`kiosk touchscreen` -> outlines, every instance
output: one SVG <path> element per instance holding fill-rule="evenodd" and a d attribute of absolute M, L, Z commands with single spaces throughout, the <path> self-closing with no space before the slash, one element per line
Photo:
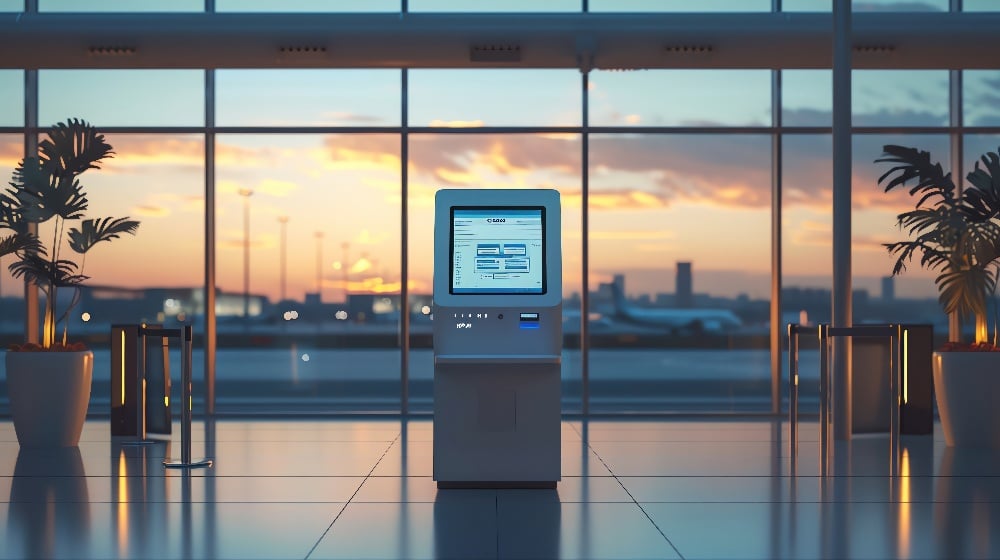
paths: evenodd
<path fill-rule="evenodd" d="M 560 478 L 560 379 L 562 342 L 560 205 L 558 192 L 550 190 L 441 190 L 436 195 L 434 253 L 434 477 L 440 487 L 553 487 Z"/>

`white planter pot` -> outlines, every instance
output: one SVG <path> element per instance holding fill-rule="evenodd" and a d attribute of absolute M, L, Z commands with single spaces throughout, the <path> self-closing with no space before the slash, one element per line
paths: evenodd
<path fill-rule="evenodd" d="M 997 404 L 1000 400 L 1000 352 L 933 352 L 933 377 L 938 409 L 947 446 L 952 447 L 983 447 L 1000 448 L 1000 409 Z"/>
<path fill-rule="evenodd" d="M 6 373 L 11 412 L 16 434 L 20 445 L 29 447 L 44 446 L 68 447 L 78 445 L 90 398 L 93 366 L 93 353 L 89 351 L 76 352 L 6 352 Z"/>

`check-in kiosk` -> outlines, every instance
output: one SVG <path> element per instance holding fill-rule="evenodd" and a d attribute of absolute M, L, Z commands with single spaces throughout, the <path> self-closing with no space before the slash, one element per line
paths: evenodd
<path fill-rule="evenodd" d="M 530 487 L 553 488 L 560 479 L 562 304 L 560 200 L 556 190 L 441 190 L 436 195 L 434 249 L 434 428 L 433 451 L 434 477 L 440 487 Z"/>

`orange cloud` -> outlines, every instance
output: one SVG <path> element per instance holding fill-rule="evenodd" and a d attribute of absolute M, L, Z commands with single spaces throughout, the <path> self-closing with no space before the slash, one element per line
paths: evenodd
<path fill-rule="evenodd" d="M 171 214 L 170 210 L 168 208 L 161 206 L 141 205 L 132 208 L 132 213 L 138 216 L 149 217 L 165 217 Z"/>
<path fill-rule="evenodd" d="M 468 121 L 460 120 L 454 120 L 448 121 L 437 119 L 433 119 L 429 125 L 429 126 L 434 127 L 464 128 L 483 127 L 485 123 L 481 120 L 472 120 Z"/>
<path fill-rule="evenodd" d="M 0 164 L 5 172 L 4 179 L 7 179 L 6 173 L 12 173 L 14 169 L 23 157 L 23 146 L 20 136 L 10 136 L 11 142 L 0 141 Z M 6 137 L 0 137 L 0 140 L 6 140 Z"/>

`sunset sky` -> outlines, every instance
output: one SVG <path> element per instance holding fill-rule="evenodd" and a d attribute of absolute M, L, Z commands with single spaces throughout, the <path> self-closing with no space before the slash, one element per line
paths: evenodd
<path fill-rule="evenodd" d="M 711 127 L 768 126 L 772 123 L 767 70 L 592 72 L 590 90 L 590 125 L 635 128 L 633 134 L 593 132 L 590 137 L 591 287 L 624 272 L 630 294 L 673 292 L 675 262 L 693 261 L 696 291 L 726 296 L 768 297 L 770 266 L 770 137 L 763 134 L 711 134 Z M 324 301 L 341 300 L 346 285 L 351 291 L 394 293 L 400 288 L 400 136 L 388 132 L 300 133 L 219 133 L 217 140 L 217 248 L 219 285 L 228 292 L 242 290 L 243 204 L 250 202 L 251 292 L 279 298 L 281 216 L 288 216 L 288 296 L 297 299 L 316 289 L 318 252 Z M 83 175 L 94 216 L 131 216 L 143 221 L 138 236 L 97 247 L 86 261 L 91 283 L 133 286 L 198 286 L 203 281 L 204 141 L 200 135 L 170 129 L 203 125 L 203 72 L 195 70 L 44 70 L 40 72 L 40 119 L 44 124 L 79 116 L 101 127 L 165 127 L 155 134 L 108 133 L 117 155 L 100 170 Z M 581 290 L 581 137 L 563 132 L 508 134 L 475 133 L 482 126 L 572 127 L 581 125 L 580 74 L 574 70 L 410 70 L 409 126 L 424 127 L 409 136 L 410 280 L 414 293 L 431 292 L 433 197 L 438 188 L 554 188 L 562 192 L 565 295 Z M 400 127 L 399 70 L 218 70 L 218 126 Z M 784 137 L 784 283 L 829 288 L 831 267 L 831 146 L 828 134 L 789 134 Z M 854 286 L 879 294 L 878 279 L 891 271 L 891 260 L 880 244 L 898 239 L 894 216 L 911 205 L 905 196 L 882 194 L 875 181 L 886 168 L 872 163 L 887 142 L 921 147 L 948 166 L 948 143 L 946 135 L 858 134 L 854 140 Z M 947 125 L 947 73 L 943 71 L 858 71 L 854 73 L 854 125 L 878 127 Z M 785 71 L 783 120 L 787 126 L 830 126 L 831 96 L 829 71 Z M 1000 72 L 966 72 L 966 125 L 1000 125 L 996 94 Z M 0 70 L 0 127 L 22 125 L 21 71 Z M 896 283 L 898 296 L 934 296 L 928 274 L 913 268 Z M 9 175 L 22 155 L 21 136 L 0 134 L 0 166 Z M 980 153 L 998 148 L 998 136 L 969 136 L 966 140 L 966 173 Z M 705 126 L 705 134 L 649 133 L 644 127 Z M 4 269 L 1 293 L 12 296 L 19 289 Z M 248 202 L 238 194 L 242 188 L 254 191 Z M 459 127 L 464 133 L 434 132 Z"/>

